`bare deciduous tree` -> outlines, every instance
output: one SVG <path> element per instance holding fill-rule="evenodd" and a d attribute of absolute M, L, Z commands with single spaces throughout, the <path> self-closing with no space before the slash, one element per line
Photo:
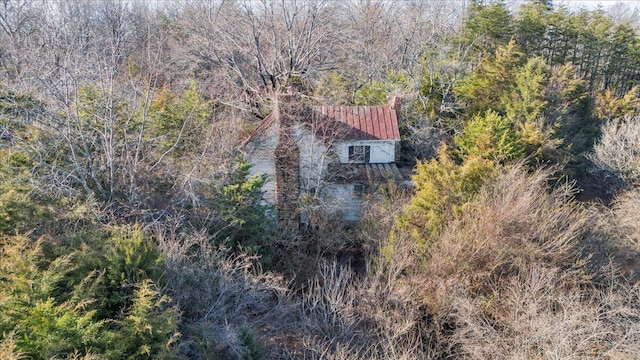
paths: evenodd
<path fill-rule="evenodd" d="M 636 249 L 640 249 L 640 189 L 636 188 L 626 192 L 617 197 L 614 206 L 614 220 L 615 227 L 618 231 L 620 238 L 625 240 Z"/>
<path fill-rule="evenodd" d="M 602 126 L 602 137 L 595 146 L 590 158 L 600 170 L 606 170 L 611 171 L 629 184 L 637 184 L 640 180 L 640 141 L 640 119 L 636 117 L 631 117 L 609 122 Z"/>
<path fill-rule="evenodd" d="M 211 4 L 207 2 L 188 2 L 179 13 L 180 30 L 178 34 L 181 44 L 175 48 L 187 61 L 176 60 L 186 71 L 212 82 L 209 86 L 209 92 L 225 104 L 251 111 L 259 115 L 260 110 L 253 107 L 267 95 L 292 81 L 308 81 L 321 72 L 334 67 L 339 59 L 337 52 L 341 41 L 340 28 L 333 17 L 339 5 L 333 2 L 319 0 L 309 1 L 277 1 L 263 0 L 258 2 L 252 1 L 240 1 Z"/>

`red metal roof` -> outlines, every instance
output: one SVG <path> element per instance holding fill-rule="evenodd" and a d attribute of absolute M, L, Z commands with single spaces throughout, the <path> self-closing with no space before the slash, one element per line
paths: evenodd
<path fill-rule="evenodd" d="M 400 98 L 394 98 L 390 104 L 377 106 L 312 106 L 312 119 L 305 119 L 312 127 L 317 135 L 338 140 L 400 140 L 398 121 L 398 116 L 400 105 Z M 275 118 L 272 113 L 263 120 L 244 143 L 245 144 L 273 123 Z"/>
<path fill-rule="evenodd" d="M 398 114 L 396 110 L 399 103 L 395 100 L 393 105 L 371 106 L 319 106 L 313 107 L 314 122 L 329 123 L 337 121 L 348 126 L 347 129 L 340 129 L 344 132 L 341 137 L 344 140 L 400 140 L 398 124 Z"/>

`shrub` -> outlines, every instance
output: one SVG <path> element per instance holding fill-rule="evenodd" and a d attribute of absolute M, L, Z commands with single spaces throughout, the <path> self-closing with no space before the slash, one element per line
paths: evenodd
<path fill-rule="evenodd" d="M 610 121 L 602 126 L 602 137 L 595 145 L 593 151 L 590 155 L 590 159 L 594 162 L 598 170 L 602 170 L 612 172 L 623 180 L 628 184 L 637 184 L 640 180 L 640 140 L 640 118 L 633 117 Z"/>
<path fill-rule="evenodd" d="M 171 305 L 171 299 L 160 293 L 153 281 L 146 279 L 136 285 L 131 306 L 126 310 L 126 314 L 123 319 L 117 322 L 117 331 L 110 331 L 104 336 L 107 347 L 105 352 L 106 358 L 157 359 L 179 359 L 179 348 L 177 344 L 180 335 L 177 331 L 180 314 L 177 308 Z"/>
<path fill-rule="evenodd" d="M 5 236 L 0 238 L 0 278 L 5 283 L 0 289 L 0 341 L 6 352 L 35 359 L 64 358 L 91 358 L 95 356 L 105 356 L 109 358 L 173 358 L 177 356 L 177 325 L 180 315 L 167 296 L 160 294 L 155 284 L 159 277 L 156 271 L 159 257 L 153 246 L 139 229 L 118 229 L 103 245 L 104 233 L 83 234 L 87 242 L 75 243 L 50 237 L 34 239 L 24 236 Z"/>
<path fill-rule="evenodd" d="M 54 296 L 64 280 L 73 269 L 73 257 L 69 254 L 57 257 L 48 256 L 44 249 L 45 239 L 32 240 L 24 236 L 1 237 L 0 247 L 0 277 L 4 283 L 0 290 L 0 341 L 3 345 L 4 351 L 11 351 L 13 357 L 23 353 L 26 358 L 46 359 L 71 353 L 77 350 L 86 353 L 90 348 L 98 343 L 97 334 L 104 329 L 103 323 L 95 320 L 95 312 L 90 308 L 91 299 L 77 299 L 63 300 Z"/>
<path fill-rule="evenodd" d="M 634 358 L 640 350 L 640 319 L 638 287 L 615 283 L 601 290 L 578 285 L 561 269 L 533 266 L 523 270 L 516 276 L 506 279 L 489 304 L 488 299 L 471 296 L 463 285 L 450 296 L 452 302 L 451 315 L 457 327 L 451 338 L 457 356 L 462 358 L 485 359 L 527 359 L 576 358 L 585 359 L 600 358 L 619 359 Z M 491 314 L 487 314 L 487 307 L 491 308 Z"/>
<path fill-rule="evenodd" d="M 640 189 L 636 188 L 626 192 L 617 197 L 614 203 L 613 210 L 614 217 L 613 222 L 617 230 L 616 232 L 620 239 L 631 245 L 635 250 L 640 251 Z"/>
<path fill-rule="evenodd" d="M 481 189 L 483 185 L 492 175 L 494 171 L 494 165 L 492 161 L 479 158 L 471 158 L 462 165 L 457 165 L 446 152 L 446 148 L 442 147 L 438 159 L 433 159 L 427 162 L 419 162 L 416 167 L 416 174 L 412 177 L 416 187 L 415 193 L 406 211 L 405 215 L 401 217 L 398 223 L 398 231 L 410 230 L 417 241 L 424 245 L 429 239 L 438 235 L 447 223 L 454 215 L 459 214 L 464 206 Z"/>
<path fill-rule="evenodd" d="M 246 353 L 259 358 L 260 339 L 263 334 L 268 334 L 270 339 L 276 339 L 291 326 L 293 313 L 293 302 L 286 283 L 279 277 L 264 272 L 260 269 L 258 256 L 245 254 L 241 249 L 232 250 L 222 245 L 215 244 L 206 232 L 191 233 L 174 231 L 158 226 L 153 231 L 159 250 L 163 255 L 164 280 L 167 286 L 166 291 L 183 311 L 182 316 L 183 325 L 181 329 L 183 346 L 182 353 L 187 357 L 193 359 L 211 359 L 211 355 L 215 354 L 214 359 L 239 359 Z M 272 358 L 271 352 L 279 349 L 281 345 L 270 343 L 264 346 L 265 358 Z"/>
<path fill-rule="evenodd" d="M 541 263 L 570 270 L 574 265 L 576 245 L 583 233 L 583 228 L 588 218 L 579 205 L 572 200 L 572 189 L 562 186 L 549 194 L 546 189 L 549 171 L 538 171 L 528 175 L 525 166 L 521 164 L 503 171 L 497 178 L 482 189 L 476 198 L 468 204 L 463 211 L 450 221 L 437 238 L 433 239 L 422 255 L 424 259 L 419 275 L 425 280 L 423 290 L 423 301 L 437 312 L 446 304 L 446 300 L 457 284 L 467 287 L 469 292 L 477 296 L 484 296 L 490 302 L 496 283 L 515 275 L 532 265 Z"/>
<path fill-rule="evenodd" d="M 465 125 L 463 134 L 455 138 L 458 155 L 463 159 L 471 157 L 481 157 L 499 162 L 503 162 L 521 158 L 525 154 L 524 149 L 525 143 L 520 137 L 516 130 L 515 123 L 492 110 L 488 110 L 483 116 L 476 115 Z"/>

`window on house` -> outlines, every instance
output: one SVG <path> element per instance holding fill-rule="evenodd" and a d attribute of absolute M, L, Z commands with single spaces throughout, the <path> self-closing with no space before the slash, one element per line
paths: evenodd
<path fill-rule="evenodd" d="M 353 197 L 357 199 L 362 199 L 369 191 L 369 186 L 366 184 L 360 183 L 356 183 L 358 184 L 354 184 Z"/>
<path fill-rule="evenodd" d="M 370 146 L 349 146 L 349 163 L 370 163 Z"/>

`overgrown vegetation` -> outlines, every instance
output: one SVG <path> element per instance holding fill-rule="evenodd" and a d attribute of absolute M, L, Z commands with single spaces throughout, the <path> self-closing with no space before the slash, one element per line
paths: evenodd
<path fill-rule="evenodd" d="M 4 0 L 0 8 L 0 359 L 390 359 L 635 358 L 640 351 L 640 83 L 640 46 L 637 17 L 624 17 L 624 6 L 593 10 L 556 6 L 550 1 L 530 0 L 511 11 L 504 2 L 460 1 L 371 2 L 293 1 L 160 2 Z M 359 226 L 345 227 L 318 205 L 309 214 L 311 224 L 302 234 L 277 230 L 272 209 L 260 200 L 265 177 L 250 176 L 248 161 L 242 157 L 242 142 L 270 111 L 275 96 L 293 84 L 310 102 L 353 105 L 383 104 L 397 94 L 403 98 L 402 163 L 413 168 L 415 189 L 408 191 L 391 182 L 368 196 Z"/>

